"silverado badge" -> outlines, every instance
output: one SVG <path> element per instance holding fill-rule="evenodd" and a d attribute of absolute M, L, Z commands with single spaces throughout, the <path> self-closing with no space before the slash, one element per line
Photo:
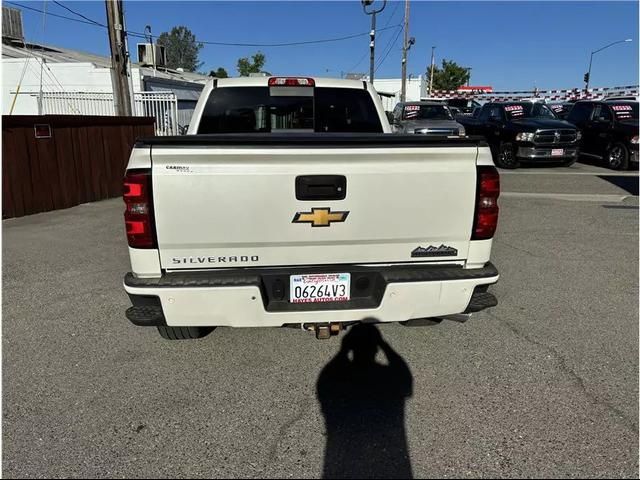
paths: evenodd
<path fill-rule="evenodd" d="M 457 256 L 458 250 L 452 247 L 442 244 L 438 247 L 430 246 L 426 248 L 418 247 L 411 252 L 411 257 L 428 257 L 451 256 Z"/>
<path fill-rule="evenodd" d="M 329 227 L 332 222 L 344 222 L 346 219 L 349 213 L 348 211 L 335 212 L 331 212 L 330 207 L 322 207 L 320 208 L 312 208 L 310 212 L 297 212 L 293 218 L 292 223 L 311 223 L 312 227 Z"/>

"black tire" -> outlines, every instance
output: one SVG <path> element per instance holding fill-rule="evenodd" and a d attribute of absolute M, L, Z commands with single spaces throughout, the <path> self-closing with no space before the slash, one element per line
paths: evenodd
<path fill-rule="evenodd" d="M 605 161 L 608 167 L 615 170 L 628 170 L 629 166 L 629 152 L 625 144 L 621 142 L 616 142 L 609 146 L 606 153 L 605 157 Z"/>
<path fill-rule="evenodd" d="M 213 331 L 215 327 L 180 327 L 158 326 L 158 331 L 163 338 L 169 340 L 183 340 L 203 338 Z"/>
<path fill-rule="evenodd" d="M 519 167 L 519 161 L 517 160 L 513 146 L 511 143 L 506 142 L 502 143 L 498 146 L 498 150 L 495 156 L 495 163 L 499 168 L 508 169 L 514 169 Z"/>

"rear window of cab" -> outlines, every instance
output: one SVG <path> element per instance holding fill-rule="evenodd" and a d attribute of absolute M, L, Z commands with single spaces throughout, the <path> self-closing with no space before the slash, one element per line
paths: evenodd
<path fill-rule="evenodd" d="M 212 90 L 205 106 L 198 129 L 198 134 L 231 133 L 313 132 L 358 132 L 367 133 L 383 132 L 379 116 L 369 92 L 363 89 L 311 87 L 291 89 L 287 87 L 224 87 Z"/>

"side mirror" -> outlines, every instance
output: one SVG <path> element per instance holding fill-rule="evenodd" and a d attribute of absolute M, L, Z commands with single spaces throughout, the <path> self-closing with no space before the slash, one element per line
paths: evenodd
<path fill-rule="evenodd" d="M 390 124 L 392 125 L 396 122 L 394 122 L 394 118 L 393 113 L 386 111 L 386 116 Z"/>

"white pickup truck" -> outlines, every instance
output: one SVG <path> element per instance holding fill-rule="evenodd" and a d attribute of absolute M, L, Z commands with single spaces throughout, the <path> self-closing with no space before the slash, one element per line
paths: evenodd
<path fill-rule="evenodd" d="M 480 139 L 393 135 L 379 97 L 370 84 L 360 81 L 313 78 L 266 77 L 211 80 L 203 90 L 187 135 L 179 137 L 155 137 L 138 141 L 132 152 L 124 180 L 125 219 L 131 265 L 123 283 L 133 305 L 125 314 L 137 326 L 156 326 L 165 339 L 201 338 L 217 326 L 242 327 L 272 327 L 291 326 L 316 332 L 317 338 L 326 338 L 355 322 L 402 322 L 406 325 L 420 324 L 422 319 L 466 319 L 470 313 L 498 304 L 487 288 L 498 281 L 498 272 L 489 259 L 498 216 L 499 179 L 488 148 Z"/>

